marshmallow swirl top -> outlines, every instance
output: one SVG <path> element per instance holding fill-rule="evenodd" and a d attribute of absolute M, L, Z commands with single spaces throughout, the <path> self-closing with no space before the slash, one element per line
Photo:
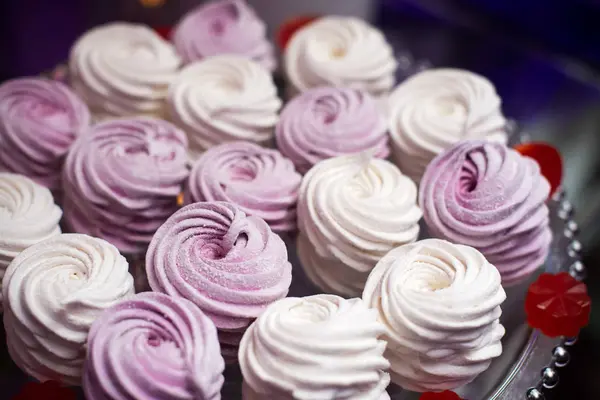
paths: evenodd
<path fill-rule="evenodd" d="M 216 0 L 201 5 L 188 12 L 177 25 L 173 32 L 172 40 L 177 51 L 186 64 L 209 57 L 224 54 L 235 54 L 246 57 L 260 64 L 269 71 L 273 71 L 276 66 L 276 61 L 273 46 L 266 37 L 266 24 L 260 20 L 253 9 L 244 0 Z"/>
<path fill-rule="evenodd" d="M 506 143 L 507 137 L 505 130 L 506 120 L 501 111 L 501 100 L 491 82 L 484 77 L 468 71 L 455 69 L 431 69 L 417 74 L 400 84 L 390 95 L 388 113 L 390 120 L 390 131 L 395 158 L 402 171 L 410 176 L 416 181 L 420 180 L 429 162 L 437 155 L 462 140 L 479 139 L 502 143 Z"/>
<path fill-rule="evenodd" d="M 293 90 L 301 92 L 314 87 L 325 86 L 348 87 L 365 91 L 376 97 L 387 95 L 395 83 L 395 72 L 397 65 L 392 48 L 379 30 L 362 20 L 352 17 L 331 16 L 321 18 L 297 31 L 287 45 L 284 53 L 285 73 Z"/>
<path fill-rule="evenodd" d="M 126 253 L 144 252 L 154 233 L 178 207 L 176 198 L 183 190 L 183 185 L 188 176 L 187 163 L 187 141 L 184 133 L 168 122 L 149 118 L 136 118 L 107 121 L 94 126 L 87 135 L 76 142 L 66 160 L 63 174 L 65 222 L 76 232 L 89 234 L 107 240 Z"/>
<path fill-rule="evenodd" d="M 265 148 L 249 142 L 229 142 L 212 148 L 203 154 L 193 166 L 186 190 L 186 202 L 211 201 L 227 201 L 234 204 L 248 215 L 255 215 L 265 220 L 273 230 L 279 232 L 296 231 L 296 207 L 299 189 L 302 177 L 296 171 L 292 162 L 276 150 Z"/>
<path fill-rule="evenodd" d="M 258 64 L 241 56 L 229 55 L 221 55 L 191 64 L 184 68 L 169 91 L 169 100 L 171 119 L 188 133 L 192 155 L 196 155 L 215 145 L 230 141 L 243 140 L 263 144 L 272 140 L 281 102 L 277 95 L 277 89 L 269 72 Z"/>
<path fill-rule="evenodd" d="M 4 317 L 8 347 L 12 359 L 22 370 L 39 380 L 58 380 L 69 385 L 79 385 L 85 356 L 85 347 L 90 326 L 104 309 L 133 294 L 133 278 L 128 271 L 128 263 L 115 247 L 103 240 L 80 234 L 62 234 L 31 246 L 19 254 L 10 265 L 3 280 L 2 287 L 5 308 Z"/>
<path fill-rule="evenodd" d="M 284 400 L 328 399 L 333 400 L 390 400 L 386 388 L 390 380 L 387 370 L 390 365 L 383 355 L 387 343 L 378 337 L 384 333 L 384 327 L 377 319 L 377 312 L 367 307 L 362 300 L 356 298 L 348 300 L 332 295 L 317 295 L 301 298 L 285 298 L 271 305 L 246 332 L 240 345 L 239 361 L 244 378 L 244 400 L 254 400 L 270 398 Z"/>
<path fill-rule="evenodd" d="M 93 400 L 160 400 L 164 399 L 179 400 L 199 399 L 204 400 L 220 400 L 223 381 L 224 362 L 221 355 L 215 325 L 194 304 L 184 299 L 171 297 L 160 293 L 146 292 L 136 295 L 104 311 L 91 327 L 88 340 L 88 348 L 83 381 L 86 399 Z"/>
<path fill-rule="evenodd" d="M 32 245 L 61 233 L 59 222 L 62 216 L 62 211 L 54 202 L 51 192 L 46 188 L 23 176 L 10 173 L 0 173 L 0 283 L 11 261 L 22 251 Z M 0 293 L 0 312 L 2 309 L 2 297 Z"/>
<path fill-rule="evenodd" d="M 224 202 L 201 202 L 189 205 L 179 210 L 156 232 L 146 256 L 146 268 L 151 289 L 173 296 L 186 298 L 194 303 L 212 319 L 217 328 L 231 330 L 246 328 L 271 303 L 286 296 L 291 282 L 291 265 L 287 260 L 287 249 L 279 236 L 272 232 L 264 220 L 254 216 L 248 216 L 234 205 Z"/>
<path fill-rule="evenodd" d="M 291 100 L 283 109 L 276 127 L 276 135 L 277 145 L 281 152 L 292 160 L 300 172 L 305 173 L 316 163 L 327 158 L 370 150 L 376 157 L 385 158 L 389 155 L 387 130 L 385 120 L 375 100 L 368 93 L 358 90 L 346 88 L 321 87 L 308 90 Z"/>
<path fill-rule="evenodd" d="M 150 28 L 142 25 L 120 22 L 114 22 L 93 28 L 79 38 L 71 50 L 69 64 L 72 85 L 85 101 L 97 118 L 133 116 L 140 115 L 163 116 L 168 87 L 177 75 L 181 62 L 173 47 Z"/>
<path fill-rule="evenodd" d="M 406 389 L 421 392 L 454 389 L 471 381 L 479 374 L 488 368 L 492 359 L 500 355 L 502 351 L 501 339 L 505 331 L 499 320 L 501 313 L 500 306 L 506 297 L 498 271 L 483 255 L 473 248 L 436 239 L 428 239 L 396 248 L 383 257 L 371 273 L 364 290 L 363 299 L 369 306 L 378 310 L 380 319 L 386 327 L 384 338 L 388 343 L 386 358 L 390 361 L 392 381 Z"/>
<path fill-rule="evenodd" d="M 548 208 L 545 202 L 550 192 L 550 186 L 547 180 L 541 175 L 539 165 L 532 159 L 521 155 L 516 151 L 501 144 L 481 141 L 464 141 L 436 157 L 426 170 L 420 189 L 420 202 L 429 231 L 434 236 L 477 248 L 500 271 L 504 285 L 520 281 L 535 271 L 544 261 L 548 254 L 552 236 Z"/>
<path fill-rule="evenodd" d="M 418 222 L 422 215 L 417 203 L 417 186 L 395 166 L 387 161 L 371 157 L 367 154 L 357 154 L 321 161 L 305 175 L 301 186 L 298 207 L 298 217 L 300 233 L 298 253 L 303 266 L 310 279 L 325 291 L 348 296 L 360 295 L 368 275 L 380 258 L 393 248 L 416 240 L 419 232 Z"/>
<path fill-rule="evenodd" d="M 5 82 L 0 87 L 0 168 L 27 176 L 39 183 L 53 190 L 60 188 L 60 175 L 65 155 L 72 144 L 79 135 L 88 128 L 90 121 L 90 113 L 84 102 L 65 85 L 59 82 L 41 78 L 20 78 Z"/>

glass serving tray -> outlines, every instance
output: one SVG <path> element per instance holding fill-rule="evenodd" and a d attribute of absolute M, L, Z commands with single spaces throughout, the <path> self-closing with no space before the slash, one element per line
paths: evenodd
<path fill-rule="evenodd" d="M 502 356 L 494 360 L 490 368 L 471 383 L 456 391 L 462 398 L 470 400 L 484 400 L 543 399 L 540 395 L 555 386 L 560 369 L 568 363 L 569 349 L 577 340 L 573 338 L 550 339 L 531 329 L 525 324 L 524 297 L 529 281 L 507 290 L 508 298 L 504 306 L 502 321 L 507 330 L 503 343 L 504 350 Z M 585 269 L 580 260 L 581 244 L 576 238 L 578 231 L 577 225 L 573 220 L 573 206 L 566 198 L 565 190 L 559 190 L 548 202 L 551 212 L 551 223 L 554 236 L 550 255 L 539 271 L 555 272 L 566 270 L 579 279 L 584 277 Z M 388 36 L 395 47 L 400 66 L 398 76 L 399 80 L 434 64 L 466 67 L 488 76 L 485 72 L 458 62 L 447 62 L 434 47 L 434 52 L 426 50 L 432 43 L 424 44 L 421 36 L 411 36 L 411 32 L 405 29 L 401 31 L 388 31 Z M 3 326 L 0 332 L 0 387 L 3 391 L 0 398 L 12 399 L 29 379 L 11 361 L 6 348 Z M 304 277 L 296 255 L 293 238 L 288 238 L 287 242 L 294 271 L 294 276 L 289 296 L 303 296 L 318 293 Z M 226 380 L 221 397 L 225 400 L 241 400 L 241 374 L 237 365 L 229 365 L 225 372 Z M 388 390 L 393 400 L 417 400 L 420 394 L 405 391 L 392 384 Z M 517 122 L 510 122 L 511 144 L 532 140 L 530 135 L 517 127 Z M 78 398 L 83 399 L 83 394 L 77 388 Z M 67 71 L 61 66 L 58 74 L 63 74 Z M 509 109 L 506 114 L 513 115 Z"/>

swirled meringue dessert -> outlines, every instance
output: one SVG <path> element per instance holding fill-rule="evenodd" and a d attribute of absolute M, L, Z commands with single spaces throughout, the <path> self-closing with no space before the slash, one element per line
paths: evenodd
<path fill-rule="evenodd" d="M 264 67 L 248 59 L 233 54 L 213 57 L 191 64 L 184 68 L 169 90 L 169 107 L 171 119 L 189 135 L 190 152 L 193 159 L 212 146 L 231 141 L 243 140 L 265 145 L 272 141 L 281 101 L 277 96 L 277 90 L 272 77 Z"/>
<path fill-rule="evenodd" d="M 116 117 L 126 117 L 142 115 L 161 117 L 165 116 L 165 102 L 169 86 L 175 78 L 182 63 L 173 46 L 147 26 L 122 22 L 114 22 L 93 28 L 79 38 L 70 51 L 69 68 L 71 84 L 88 105 L 97 120 Z"/>
<path fill-rule="evenodd" d="M 83 381 L 83 389 L 87 400 L 147 400 L 182 399 L 221 400 L 220 391 L 224 381 L 223 372 L 225 364 L 221 355 L 215 326 L 210 319 L 192 303 L 182 298 L 171 297 L 160 293 L 145 292 L 131 297 L 104 311 L 92 325 L 89 333 Z"/>
<path fill-rule="evenodd" d="M 217 0 L 204 3 L 185 14 L 174 29 L 172 39 L 176 50 L 186 64 L 214 56 L 225 54 L 234 54 L 246 57 L 262 65 L 266 70 L 273 71 L 276 67 L 276 61 L 273 47 L 266 36 L 266 25 L 256 14 L 254 10 L 243 0 Z"/>
<path fill-rule="evenodd" d="M 375 99 L 364 91 L 348 88 L 320 87 L 307 90 L 294 98 L 283 108 L 275 130 L 277 146 L 282 153 L 293 161 L 299 172 L 305 173 L 319 161 L 338 156 L 366 151 L 370 151 L 377 157 L 386 159 L 389 153 L 387 129 L 385 119 Z"/>
<path fill-rule="evenodd" d="M 28 176 L 38 183 L 52 190 L 60 190 L 60 177 L 64 159 L 69 148 L 75 140 L 90 125 L 90 113 L 85 103 L 68 87 L 61 82 L 40 78 L 20 78 L 7 81 L 0 86 L 0 169 Z"/>
<path fill-rule="evenodd" d="M 166 121 L 143 117 L 128 119 L 117 119 L 97 124 L 74 144 L 66 160 L 63 175 L 64 199 L 64 213 L 66 225 L 73 231 L 105 239 L 127 254 L 143 253 L 156 231 L 178 208 L 177 199 L 188 176 L 187 164 L 187 140 L 184 133 Z"/>
<path fill-rule="evenodd" d="M 358 298 L 348 300 L 332 295 L 316 295 L 302 298 L 286 298 L 273 303 L 248 329 L 243 338 L 240 346 L 239 361 L 244 379 L 243 400 L 277 399 L 282 400 L 309 399 L 390 400 L 386 390 L 391 378 L 388 373 L 389 363 L 383 356 L 387 343 L 379 338 L 385 331 L 383 324 L 377 320 L 377 312 L 369 308 Z"/>
<path fill-rule="evenodd" d="M 489 367 L 493 358 L 498 357 L 502 352 L 501 340 L 505 331 L 499 320 L 501 313 L 501 305 L 506 297 L 498 270 L 476 249 L 437 239 L 428 239 L 398 247 L 384 256 L 370 274 L 363 293 L 363 301 L 379 312 L 379 320 L 384 322 L 386 332 L 383 338 L 389 343 L 385 355 L 391 364 L 390 372 L 392 381 L 405 389 L 418 392 L 451 390 L 468 383 Z"/>
<path fill-rule="evenodd" d="M 239 141 L 226 143 L 211 148 L 199 158 L 192 168 L 186 189 L 186 203 L 204 201 L 226 201 L 235 205 L 247 215 L 254 215 L 266 221 L 274 232 L 292 232 L 296 230 L 296 208 L 299 189 L 302 177 L 295 169 L 293 163 L 276 150 L 268 149 L 252 143 Z"/>
<path fill-rule="evenodd" d="M 478 139 L 501 143 L 506 143 L 507 135 L 505 130 L 506 120 L 501 111 L 501 100 L 491 82 L 484 77 L 465 70 L 453 69 L 431 69 L 419 73 L 402 82 L 390 95 L 388 109 L 392 151 L 397 164 L 403 172 L 411 177 L 415 182 L 419 182 L 429 162 L 437 155 L 462 140 Z"/>
<path fill-rule="evenodd" d="M 367 154 L 342 156 L 321 161 L 305 175 L 300 190 L 298 205 L 298 222 L 300 231 L 297 244 L 299 259 L 306 274 L 313 283 L 325 292 L 351 297 L 360 295 L 369 274 L 378 261 L 389 251 L 397 246 L 415 241 L 419 232 L 419 221 L 422 215 L 417 203 L 417 186 L 393 164 L 385 160 L 374 158 Z"/>
<path fill-rule="evenodd" d="M 155 291 L 190 300 L 212 319 L 219 330 L 221 349 L 226 361 L 236 361 L 238 346 L 244 331 L 264 310 L 271 303 L 286 296 L 291 282 L 291 265 L 287 259 L 287 249 L 279 236 L 272 232 L 267 223 L 259 217 L 249 216 L 231 203 L 223 202 L 199 202 L 184 207 L 171 216 L 156 233 L 149 247 L 146 258 L 146 269 L 150 286 Z"/>
<path fill-rule="evenodd" d="M 499 270 L 504 284 L 508 285 L 522 281 L 538 269 L 544 262 L 548 254 L 552 237 L 548 207 L 545 202 L 550 192 L 550 185 L 541 173 L 537 162 L 502 144 L 482 141 L 464 141 L 449 149 L 435 158 L 427 168 L 421 184 L 419 200 L 428 229 L 433 236 L 475 247 Z"/>
<path fill-rule="evenodd" d="M 62 216 L 62 211 L 54 202 L 53 196 L 49 190 L 24 176 L 16 174 L 0 172 L 0 283 L 7 268 L 14 258 L 22 251 L 34 244 L 60 234 L 59 222 Z M 2 297 L 0 293 L 0 313 L 2 310 Z"/>
<path fill-rule="evenodd" d="M 133 278 L 129 273 L 127 261 L 114 246 L 103 240 L 80 234 L 61 234 L 29 247 L 19 254 L 10 265 L 1 284 L 4 301 L 4 322 L 9 353 L 14 362 L 26 373 L 41 381 L 54 380 L 70 385 L 79 385 L 82 374 L 87 339 L 90 326 L 102 311 L 134 293 Z"/>
<path fill-rule="evenodd" d="M 362 20 L 352 17 L 328 16 L 319 19 L 298 30 L 292 37 L 286 47 L 284 54 L 284 68 L 289 87 L 288 91 L 292 94 L 316 87 L 323 86 L 348 87 L 365 91 L 377 98 L 387 96 L 394 84 L 397 65 L 392 48 L 379 30 Z"/>

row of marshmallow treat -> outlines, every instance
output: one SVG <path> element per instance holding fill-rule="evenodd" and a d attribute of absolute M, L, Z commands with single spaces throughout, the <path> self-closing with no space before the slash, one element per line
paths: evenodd
<path fill-rule="evenodd" d="M 219 1 L 200 7 L 181 19 L 170 44 L 145 27 L 121 23 L 97 27 L 80 38 L 71 51 L 69 85 L 36 78 L 17 79 L 0 86 L 0 168 L 9 172 L 0 174 L 0 268 L 3 278 L 4 321 L 10 355 L 21 369 L 40 380 L 53 379 L 83 387 L 89 399 L 219 399 L 224 361 L 241 363 L 246 399 L 387 399 L 385 389 L 390 381 L 414 391 L 453 389 L 474 379 L 501 351 L 500 305 L 506 296 L 502 287 L 525 280 L 545 260 L 551 238 L 545 201 L 550 188 L 535 162 L 506 147 L 505 122 L 495 90 L 487 79 L 466 71 L 443 69 L 421 72 L 392 89 L 396 62 L 381 32 L 353 18 L 323 17 L 298 31 L 284 50 L 284 68 L 290 99 L 283 108 L 270 74 L 276 64 L 262 23 L 243 1 Z M 303 273 L 324 295 L 285 299 L 293 276 L 287 252 L 298 253 Z M 145 258 L 144 277 L 152 292 L 136 294 L 127 261 Z M 433 239 L 417 241 L 421 217 Z"/>

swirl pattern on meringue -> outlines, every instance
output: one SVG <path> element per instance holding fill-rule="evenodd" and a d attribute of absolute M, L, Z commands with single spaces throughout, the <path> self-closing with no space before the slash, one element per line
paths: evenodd
<path fill-rule="evenodd" d="M 362 20 L 352 17 L 329 16 L 321 18 L 299 30 L 293 35 L 285 50 L 284 56 L 285 72 L 292 91 L 302 92 L 310 88 L 323 86 L 348 87 L 365 91 L 378 98 L 387 95 L 394 85 L 397 65 L 392 48 L 379 30 Z"/>
<path fill-rule="evenodd" d="M 175 78 L 181 65 L 181 61 L 173 46 L 161 38 L 155 31 L 143 25 L 120 22 L 115 22 L 93 28 L 79 38 L 71 50 L 69 64 L 71 83 L 78 94 L 85 100 L 97 119 L 143 115 L 161 117 L 165 115 L 165 102 L 169 86 Z"/>
<path fill-rule="evenodd" d="M 234 204 L 248 215 L 254 215 L 265 220 L 274 231 L 279 232 L 296 231 L 296 208 L 299 189 L 302 177 L 296 171 L 292 162 L 276 150 L 265 148 L 249 142 L 229 142 L 212 148 L 203 154 L 193 166 L 186 190 L 186 202 L 211 201 L 226 201 Z"/>
<path fill-rule="evenodd" d="M 65 222 L 74 231 L 102 238 L 112 243 L 125 253 L 144 252 L 154 233 L 178 207 L 177 199 L 188 176 L 187 163 L 187 141 L 184 133 L 168 122 L 149 118 L 134 118 L 108 121 L 94 126 L 87 135 L 76 142 L 66 160 L 63 174 Z"/>
<path fill-rule="evenodd" d="M 390 162 L 362 154 L 342 156 L 320 162 L 304 176 L 300 191 L 298 206 L 298 221 L 300 233 L 298 240 L 298 254 L 302 265 L 309 279 L 326 292 L 352 297 L 360 294 L 369 274 L 380 258 L 393 248 L 416 240 L 419 232 L 419 221 L 422 215 L 417 203 L 417 189 L 415 184 Z"/>
<path fill-rule="evenodd" d="M 216 0 L 200 5 L 184 15 L 173 31 L 172 40 L 177 51 L 185 63 L 201 60 L 208 57 L 226 54 L 235 54 L 246 57 L 262 65 L 266 70 L 273 71 L 276 67 L 276 61 L 273 47 L 266 37 L 266 24 L 260 20 L 253 9 L 243 0 Z"/>
<path fill-rule="evenodd" d="M 248 329 L 241 342 L 239 360 L 244 379 L 243 400 L 254 400 L 270 398 L 282 400 L 318 399 L 345 400 L 390 400 L 386 391 L 390 378 L 386 371 L 390 364 L 383 356 L 387 343 L 379 338 L 385 331 L 384 327 L 377 319 L 377 311 L 368 308 L 362 300 L 357 298 L 348 300 L 332 295 L 316 295 L 302 298 L 288 298 L 280 300 L 270 306 Z"/>
<path fill-rule="evenodd" d="M 103 240 L 80 234 L 62 234 L 30 246 L 19 254 L 9 266 L 2 283 L 5 310 L 4 315 L 8 349 L 12 359 L 23 371 L 41 381 L 57 380 L 70 385 L 79 385 L 85 356 L 85 347 L 90 326 L 102 311 L 134 293 L 133 277 L 129 274 L 127 261 L 116 248 Z"/>
<path fill-rule="evenodd" d="M 545 202 L 550 192 L 550 184 L 541 174 L 539 166 L 535 161 L 502 144 L 479 141 L 464 141 L 436 157 L 426 170 L 421 186 L 419 199 L 429 231 L 436 237 L 475 247 L 500 271 L 504 284 L 517 283 L 532 274 L 546 260 L 552 238 L 548 208 Z"/>
<path fill-rule="evenodd" d="M 429 162 L 437 155 L 462 140 L 480 139 L 500 143 L 507 143 L 506 120 L 501 111 L 501 100 L 491 82 L 484 77 L 465 70 L 451 69 L 431 69 L 417 74 L 400 84 L 390 95 L 388 107 L 393 154 L 401 170 L 417 182 L 420 180 Z"/>
<path fill-rule="evenodd" d="M 306 173 L 313 165 L 322 160 L 346 154 L 351 154 L 370 150 L 376 157 L 387 158 L 389 151 L 386 123 L 376 101 L 367 93 L 359 90 L 344 88 L 321 87 L 308 90 L 291 100 L 283 109 L 275 131 L 277 146 L 283 154 L 291 159 L 300 173 Z"/>
<path fill-rule="evenodd" d="M 0 173 L 0 283 L 11 261 L 21 252 L 32 245 L 61 233 L 59 222 L 62 216 L 62 211 L 54 202 L 51 192 L 46 188 L 23 176 L 10 173 Z M 0 311 L 2 311 L 2 297 L 0 293 Z"/>
<path fill-rule="evenodd" d="M 198 202 L 179 209 L 156 233 L 146 254 L 146 269 L 150 286 L 155 291 L 190 300 L 212 319 L 219 331 L 223 354 L 229 359 L 237 354 L 237 346 L 245 329 L 271 303 L 286 296 L 291 282 L 291 265 L 287 259 L 287 250 L 281 238 L 271 230 L 265 221 L 255 216 L 249 216 L 232 204 L 225 202 Z"/>
<path fill-rule="evenodd" d="M 92 325 L 88 339 L 88 348 L 83 379 L 83 386 L 86 399 L 93 400 L 160 400 L 164 399 L 177 400 L 199 399 L 206 400 L 220 400 L 223 381 L 224 362 L 221 355 L 215 325 L 193 303 L 181 298 L 174 298 L 160 293 L 146 292 L 136 295 L 104 311 Z"/>
<path fill-rule="evenodd" d="M 60 189 L 60 176 L 64 158 L 69 148 L 82 131 L 88 128 L 90 121 L 90 113 L 84 102 L 65 85 L 59 82 L 41 78 L 20 78 L 5 82 L 0 87 L 0 168 L 27 176 L 52 190 Z"/>
<path fill-rule="evenodd" d="M 202 152 L 215 145 L 230 141 L 243 140 L 261 144 L 265 144 L 272 140 L 274 128 L 277 122 L 281 101 L 277 96 L 277 89 L 269 72 L 258 64 L 241 56 L 229 55 L 221 55 L 191 64 L 184 68 L 176 81 L 170 89 L 169 96 L 171 119 L 188 134 L 192 156 L 196 157 Z"/>
<path fill-rule="evenodd" d="M 500 306 L 506 298 L 497 269 L 476 249 L 437 239 L 428 239 L 398 247 L 384 256 L 370 274 L 363 293 L 363 300 L 371 307 L 379 311 L 379 318 L 387 328 L 383 339 L 389 343 L 385 355 L 391 364 L 391 380 L 406 389 L 419 392 L 454 389 L 468 383 L 489 367 L 493 358 L 498 357 L 502 352 L 501 340 L 505 331 L 499 320 L 502 311 Z"/>

